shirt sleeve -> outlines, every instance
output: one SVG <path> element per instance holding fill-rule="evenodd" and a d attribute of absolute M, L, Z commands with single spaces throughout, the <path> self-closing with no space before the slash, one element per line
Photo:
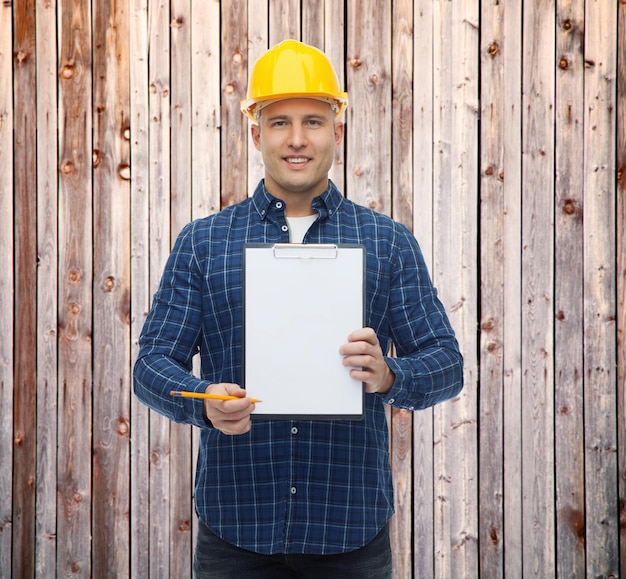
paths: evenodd
<path fill-rule="evenodd" d="M 134 392 L 141 401 L 154 410 L 176 422 L 192 424 L 201 427 L 209 426 L 203 416 L 203 400 L 170 396 L 170 390 L 183 390 L 205 392 L 208 383 L 191 375 L 193 356 L 199 351 L 202 321 L 202 277 L 193 242 L 193 224 L 188 224 L 181 232 L 168 259 L 157 291 L 139 338 L 139 351 L 133 374 Z"/>
<path fill-rule="evenodd" d="M 391 336 L 397 356 L 385 358 L 395 376 L 394 385 L 383 398 L 385 402 L 396 407 L 412 410 L 424 409 L 456 396 L 463 388 L 463 360 L 459 346 L 443 305 L 437 295 L 437 290 L 433 285 L 422 253 L 416 240 L 409 230 L 401 226 L 396 251 L 393 258 L 388 316 Z"/>

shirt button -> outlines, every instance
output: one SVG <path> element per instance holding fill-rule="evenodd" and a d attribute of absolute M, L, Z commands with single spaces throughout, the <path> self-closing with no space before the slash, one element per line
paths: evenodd
<path fill-rule="evenodd" d="M 283 203 L 281 202 L 277 202 L 276 204 L 276 208 L 278 209 L 282 209 L 283 205 Z"/>
<path fill-rule="evenodd" d="M 294 427 L 291 428 L 291 432 L 294 436 L 295 435 L 298 433 L 298 428 L 294 426 Z"/>
<path fill-rule="evenodd" d="M 392 397 L 390 400 L 389 398 L 388 404 L 393 404 L 395 401 L 394 397 L 393 399 Z"/>
<path fill-rule="evenodd" d="M 292 495 L 295 495 L 297 491 L 296 488 L 297 487 L 291 487 L 290 491 Z"/>
<path fill-rule="evenodd" d="M 283 232 L 287 232 L 289 229 L 287 225 L 283 225 L 281 228 L 281 229 Z"/>

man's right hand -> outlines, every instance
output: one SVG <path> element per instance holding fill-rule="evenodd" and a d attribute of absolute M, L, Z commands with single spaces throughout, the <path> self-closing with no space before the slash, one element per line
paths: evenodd
<path fill-rule="evenodd" d="M 228 435 L 234 435 L 246 433 L 251 429 L 251 422 L 250 415 L 256 406 L 249 397 L 246 397 L 246 391 L 236 384 L 228 383 L 216 383 L 208 386 L 205 391 L 207 393 L 223 395 L 236 396 L 241 399 L 235 400 L 226 400 L 204 399 L 204 408 L 206 416 L 215 428 Z"/>

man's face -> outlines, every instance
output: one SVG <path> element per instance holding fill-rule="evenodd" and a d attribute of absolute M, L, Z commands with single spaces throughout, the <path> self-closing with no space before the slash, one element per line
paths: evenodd
<path fill-rule="evenodd" d="M 328 173 L 334 160 L 334 155 L 343 135 L 343 123 L 335 122 L 334 114 L 329 104 L 318 100 L 303 98 L 294 98 L 275 102 L 262 109 L 258 125 L 253 125 L 251 131 L 253 141 L 256 148 L 261 151 L 265 167 L 265 185 L 269 192 L 276 197 L 283 199 L 289 205 L 290 200 L 310 201 L 328 187 Z"/>

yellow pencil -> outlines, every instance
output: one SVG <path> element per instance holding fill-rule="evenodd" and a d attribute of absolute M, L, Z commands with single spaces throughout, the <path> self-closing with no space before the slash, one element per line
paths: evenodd
<path fill-rule="evenodd" d="M 240 397 L 228 395 L 223 395 L 207 393 L 201 393 L 189 391 L 170 391 L 170 395 L 175 396 L 204 399 L 227 400 L 235 400 L 240 399 Z M 252 403 L 263 402 L 257 399 L 251 398 Z"/>

